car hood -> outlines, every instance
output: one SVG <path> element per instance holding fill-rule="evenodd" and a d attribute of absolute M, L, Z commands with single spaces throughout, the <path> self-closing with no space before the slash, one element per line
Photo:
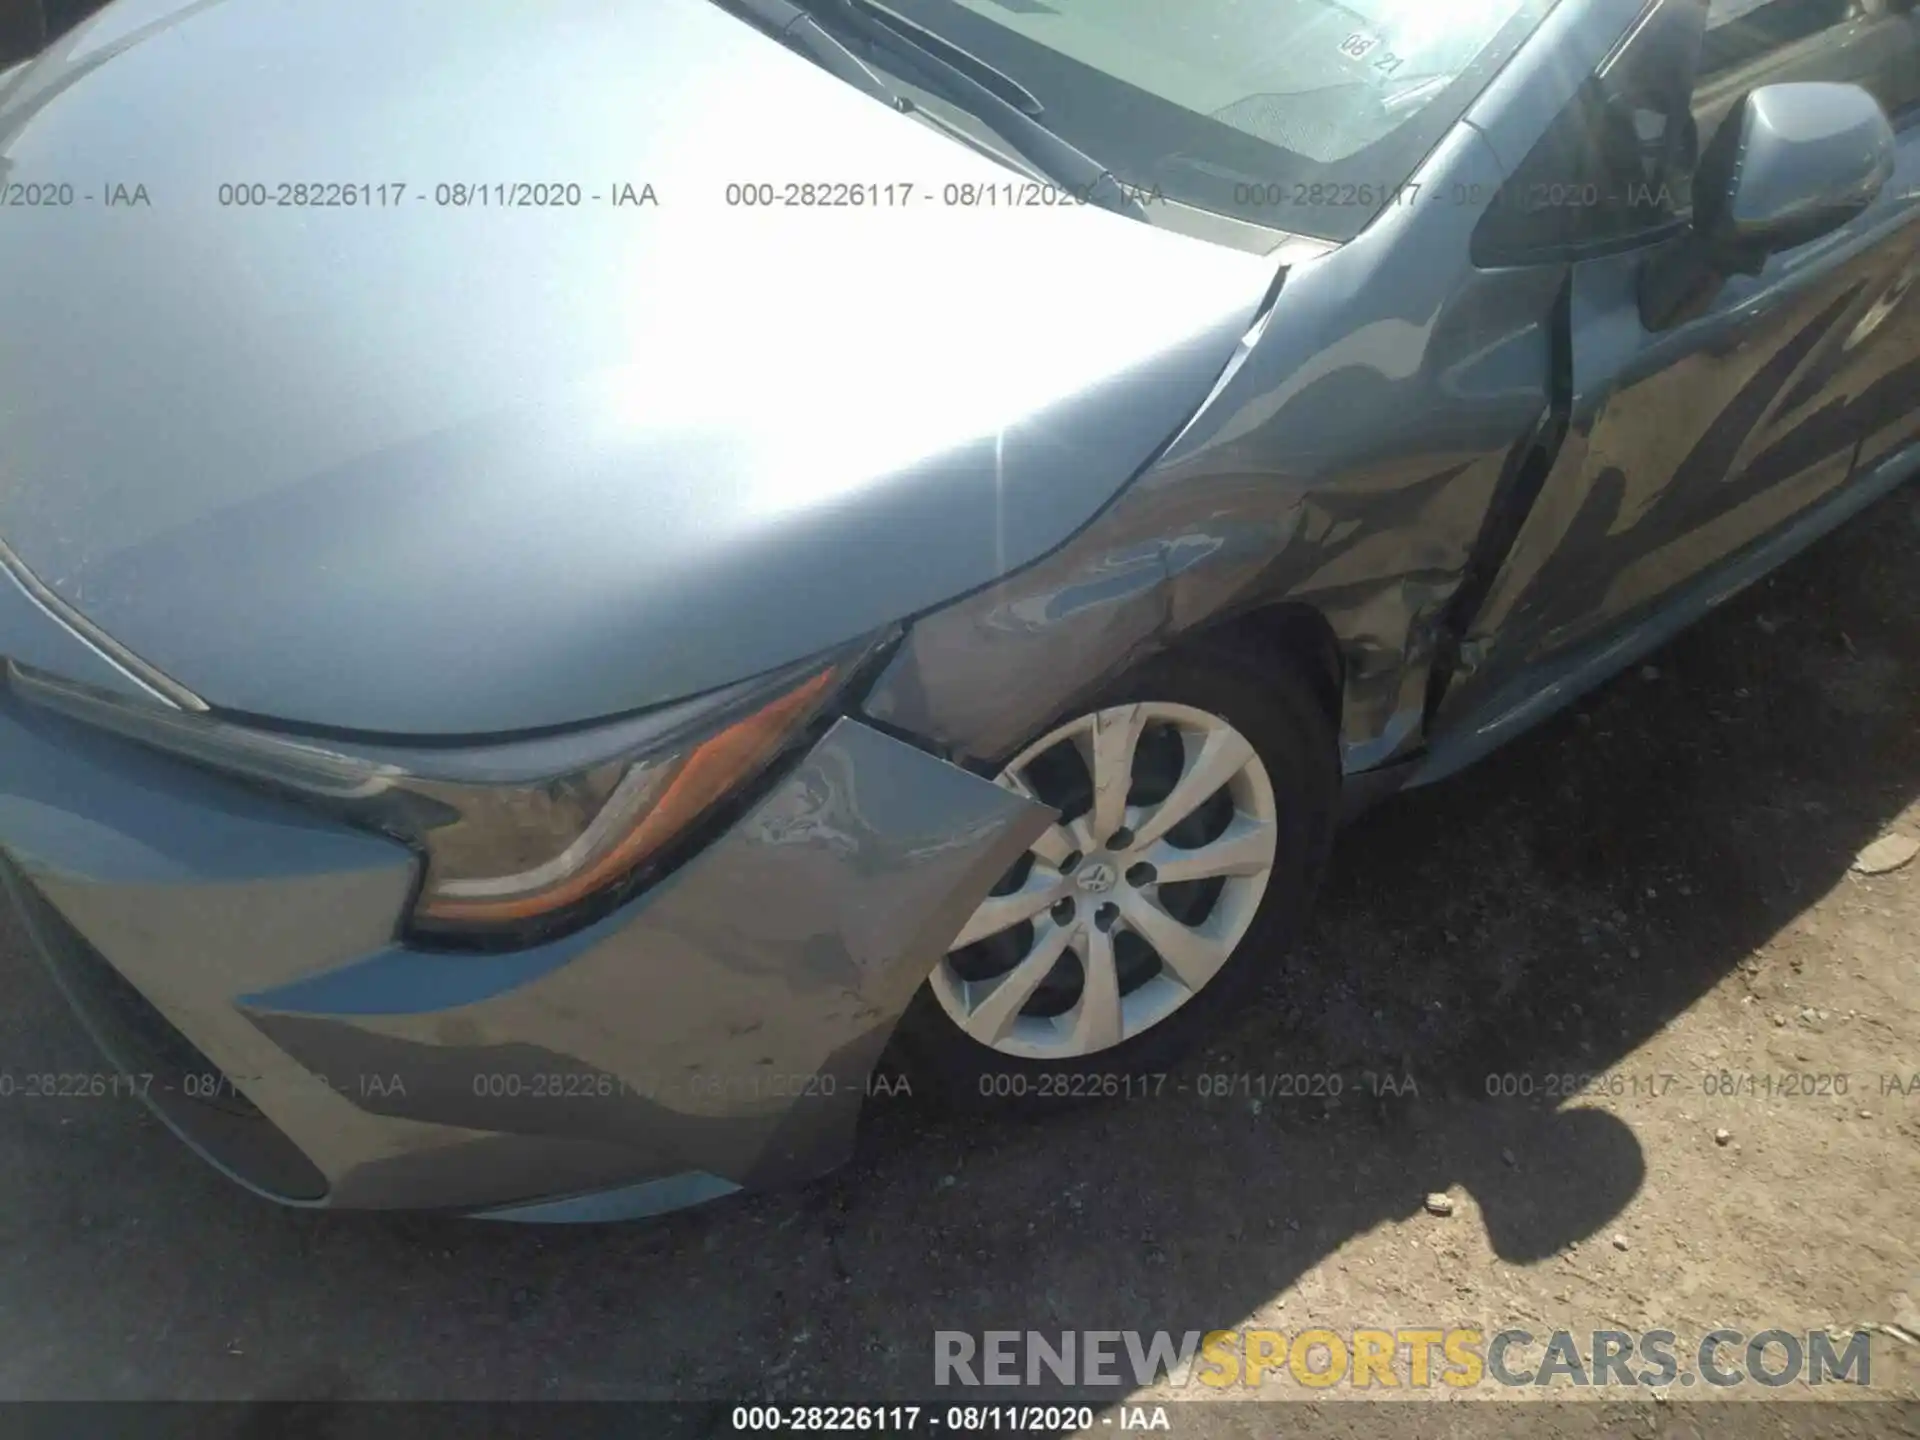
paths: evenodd
<path fill-rule="evenodd" d="M 1272 285 L 1277 263 L 1083 207 L 1028 205 L 1010 171 L 861 95 L 704 0 L 553 0 L 536 6 L 455 0 L 120 0 L 0 90 L 0 181 L 21 201 L 0 223 L 0 536 L 46 588 L 140 658 L 217 707 L 320 726 L 397 734 L 479 734 L 574 723 L 695 693 L 832 646 L 986 583 L 1054 548 L 1088 520 L 1204 402 Z"/>

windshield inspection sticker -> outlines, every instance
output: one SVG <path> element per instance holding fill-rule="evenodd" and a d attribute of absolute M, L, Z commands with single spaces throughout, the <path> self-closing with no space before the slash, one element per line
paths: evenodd
<path fill-rule="evenodd" d="M 1382 38 L 1364 31 L 1355 31 L 1348 34 L 1338 45 L 1339 53 L 1352 61 L 1369 62 L 1368 68 L 1385 76 L 1392 76 L 1404 63 L 1404 59 L 1384 48 Z"/>

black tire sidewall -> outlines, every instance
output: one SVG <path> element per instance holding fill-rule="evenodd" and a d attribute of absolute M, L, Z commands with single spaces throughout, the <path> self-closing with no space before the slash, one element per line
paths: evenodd
<path fill-rule="evenodd" d="M 1159 1024 L 1111 1049 L 1068 1060 L 1027 1059 L 1003 1054 L 968 1037 L 947 1015 L 927 983 L 921 985 L 895 1033 L 896 1047 L 909 1078 L 929 1088 L 940 1101 L 960 1110 L 1024 1109 L 1135 1092 L 1221 1031 L 1299 942 L 1321 880 L 1337 811 L 1341 774 L 1334 726 L 1313 688 L 1290 659 L 1224 647 L 1154 657 L 1059 717 L 1055 725 L 1099 709 L 1142 700 L 1181 704 L 1213 714 L 1237 729 L 1259 753 L 1275 792 L 1278 830 L 1273 874 L 1254 918 L 1229 960 L 1202 990 Z"/>

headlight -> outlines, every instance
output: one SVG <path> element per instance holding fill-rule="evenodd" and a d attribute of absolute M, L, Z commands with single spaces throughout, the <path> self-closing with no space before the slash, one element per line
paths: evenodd
<path fill-rule="evenodd" d="M 309 739 L 143 702 L 8 665 L 8 686 L 21 699 L 211 768 L 298 795 L 354 823 L 403 838 L 423 855 L 426 867 L 408 926 L 424 939 L 509 945 L 544 938 L 598 916 L 662 866 L 675 840 L 746 787 L 777 755 L 805 736 L 875 649 L 870 642 L 706 696 L 590 729 L 486 745 L 410 748 Z"/>

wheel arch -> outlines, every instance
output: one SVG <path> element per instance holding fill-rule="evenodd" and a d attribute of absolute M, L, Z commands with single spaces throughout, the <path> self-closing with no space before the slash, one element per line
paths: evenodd
<path fill-rule="evenodd" d="M 1218 618 L 1175 638 L 1168 648 L 1173 651 L 1224 646 L 1253 653 L 1270 662 L 1295 665 L 1320 702 L 1330 723 L 1338 730 L 1343 716 L 1347 660 L 1331 621 L 1321 610 L 1304 601 L 1290 598 Z"/>

